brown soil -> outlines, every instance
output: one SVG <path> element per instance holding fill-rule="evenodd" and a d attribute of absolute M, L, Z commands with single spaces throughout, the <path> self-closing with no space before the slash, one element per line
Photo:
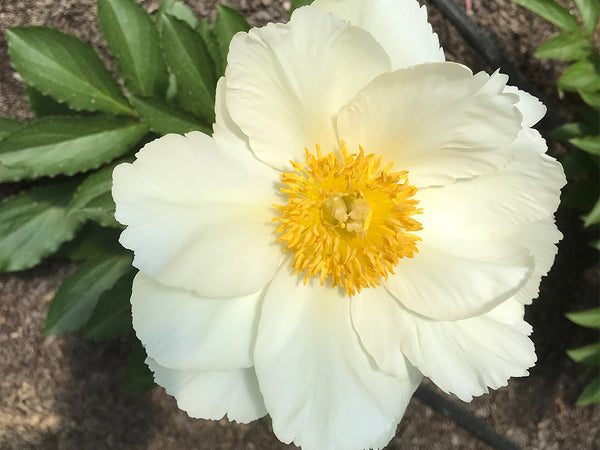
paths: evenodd
<path fill-rule="evenodd" d="M 119 340 L 97 344 L 76 335 L 44 338 L 41 332 L 50 298 L 73 267 L 54 261 L 46 261 L 38 268 L 20 273 L 0 275 L 0 449 L 88 449 L 121 448 L 166 449 L 288 449 L 272 435 L 266 422 L 260 421 L 247 425 L 190 419 L 161 388 L 143 396 L 132 396 L 121 391 L 120 381 L 127 355 L 128 342 Z M 574 407 L 576 397 L 593 375 L 575 364 L 564 354 L 566 349 L 587 343 L 598 337 L 594 333 L 575 326 L 563 317 L 565 312 L 592 306 L 597 303 L 599 271 L 598 255 L 588 247 L 577 212 L 561 208 L 556 219 L 565 236 L 552 272 L 543 282 L 540 298 L 527 311 L 527 318 L 534 326 L 533 339 L 536 345 L 539 361 L 528 378 L 511 380 L 508 386 L 463 406 L 477 417 L 522 447 L 529 449 L 591 449 L 600 447 L 600 407 Z M 474 0 L 473 17 L 486 32 L 495 35 L 508 58 L 546 95 L 554 97 L 553 82 L 562 66 L 534 59 L 532 55 L 539 44 L 556 32 L 555 28 L 507 0 Z M 14 25 L 47 25 L 75 34 L 99 48 L 102 56 L 109 61 L 96 21 L 94 0 L 0 0 L 0 32 Z M 413 399 L 389 449 L 484 449 L 488 447 L 419 401 Z M 30 118 L 21 82 L 8 63 L 5 38 L 0 37 L 0 115 L 15 118 Z M 496 70 L 486 66 L 481 57 L 465 45 L 452 26 L 430 7 L 430 17 L 450 60 L 464 62 L 475 70 Z M 290 1 L 272 0 L 234 0 L 227 2 L 246 14 L 253 26 L 284 18 Z M 188 4 L 201 16 L 214 15 L 214 0 L 187 0 Z M 142 1 L 149 10 L 157 8 L 158 0 Z M 565 150 L 550 141 L 551 153 L 561 153 Z"/>

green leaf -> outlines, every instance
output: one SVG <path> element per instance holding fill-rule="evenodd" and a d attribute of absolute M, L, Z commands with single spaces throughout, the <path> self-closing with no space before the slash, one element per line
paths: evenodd
<path fill-rule="evenodd" d="M 0 117 L 0 140 L 4 139 L 7 136 L 13 132 L 27 125 L 28 123 L 16 120 Z"/>
<path fill-rule="evenodd" d="M 112 184 L 112 174 L 115 164 L 111 164 L 88 176 L 77 189 L 69 205 L 70 214 L 80 217 L 82 221 L 90 219 L 105 227 L 113 227 L 120 228 L 121 226 L 114 218 L 115 205 L 111 194 Z"/>
<path fill-rule="evenodd" d="M 600 376 L 594 380 L 586 387 L 577 400 L 576 404 L 579 406 L 585 406 L 591 404 L 600 402 Z"/>
<path fill-rule="evenodd" d="M 600 341 L 595 343 L 589 344 L 584 346 L 568 350 L 567 352 L 568 356 L 576 362 L 592 366 L 600 366 Z"/>
<path fill-rule="evenodd" d="M 21 177 L 31 178 L 61 174 L 71 175 L 75 173 L 96 168 L 124 154 L 145 135 L 148 129 L 146 125 L 136 121 L 108 116 L 66 117 L 55 116 L 43 118 L 11 134 L 0 142 L 0 164 L 11 169 L 21 170 Z M 4 176 L 0 181 L 15 181 L 14 177 Z"/>
<path fill-rule="evenodd" d="M 594 308 L 582 311 L 572 312 L 565 314 L 568 319 L 573 322 L 581 326 L 588 328 L 600 329 L 600 307 Z"/>
<path fill-rule="evenodd" d="M 36 187 L 6 199 L 0 205 L 0 271 L 15 271 L 27 269 L 35 266 L 45 257 L 55 252 L 61 244 L 73 238 L 81 223 L 78 219 L 69 215 L 67 207 L 76 185 L 70 182 Z"/>
<path fill-rule="evenodd" d="M 132 289 L 132 284 L 136 271 L 131 269 L 128 273 L 119 279 L 112 288 L 103 293 L 98 300 L 89 320 L 85 325 L 82 331 L 85 337 L 96 341 L 110 339 L 129 333 L 133 331 L 132 325 L 131 308 L 130 300 Z"/>
<path fill-rule="evenodd" d="M 588 227 L 592 225 L 600 223 L 600 198 L 596 203 L 594 207 L 592 209 L 584 218 L 584 227 Z"/>
<path fill-rule="evenodd" d="M 585 59 L 576 62 L 566 69 L 558 81 L 558 86 L 565 90 L 576 91 L 576 90 L 593 91 L 600 89 L 600 72 L 598 62 L 589 59 Z"/>
<path fill-rule="evenodd" d="M 582 17 L 584 24 L 585 31 L 588 35 L 592 35 L 593 32 L 598 21 L 600 10 L 600 3 L 596 0 L 574 0 L 575 3 Z"/>
<path fill-rule="evenodd" d="M 312 4 L 313 0 L 292 0 L 290 9 L 288 13 L 288 18 L 291 18 L 292 13 L 298 8 Z"/>
<path fill-rule="evenodd" d="M 586 136 L 584 137 L 576 137 L 569 139 L 569 142 L 582 150 L 583 150 L 594 155 L 600 155 L 600 136 Z"/>
<path fill-rule="evenodd" d="M 169 66 L 177 81 L 178 98 L 184 109 L 195 114 L 209 123 L 214 122 L 214 108 L 216 84 L 215 72 L 210 55 L 201 36 L 197 33 L 186 23 L 168 15 L 163 15 L 161 19 L 161 31 L 162 45 Z"/>
<path fill-rule="evenodd" d="M 564 141 L 576 137 L 580 137 L 589 135 L 594 134 L 595 131 L 594 128 L 587 124 L 582 122 L 570 122 L 559 126 L 552 130 L 548 135 L 554 139 Z"/>
<path fill-rule="evenodd" d="M 600 91 L 592 92 L 590 92 L 582 90 L 578 90 L 578 92 L 581 97 L 584 101 L 585 103 L 594 108 L 599 109 L 600 109 Z"/>
<path fill-rule="evenodd" d="M 90 221 L 80 229 L 74 239 L 64 243 L 56 254 L 59 257 L 65 258 L 72 261 L 80 262 L 93 259 L 98 260 L 106 258 L 111 255 L 121 253 L 123 248 L 118 241 L 121 231 L 114 228 L 108 228 L 102 227 Z"/>
<path fill-rule="evenodd" d="M 566 61 L 579 60 L 593 53 L 594 49 L 591 43 L 579 31 L 565 32 L 554 37 L 543 43 L 537 50 L 533 56 L 540 58 L 556 59 Z"/>
<path fill-rule="evenodd" d="M 120 277 L 125 275 L 131 268 L 132 257 L 123 250 L 123 253 L 114 255 L 101 260 L 89 260 L 79 267 L 62 285 L 52 301 L 49 308 L 44 329 L 45 335 L 58 334 L 75 331 L 83 327 L 90 318 L 93 311 L 96 306 L 101 295 L 112 288 Z"/>
<path fill-rule="evenodd" d="M 212 136 L 212 130 L 210 126 L 202 123 L 194 116 L 180 110 L 175 106 L 164 102 L 154 98 L 145 98 L 136 96 L 132 96 L 131 101 L 143 121 L 149 126 L 151 130 L 159 134 L 163 135 L 171 133 L 183 134 L 187 132 L 197 130 Z"/>
<path fill-rule="evenodd" d="M 217 14 L 214 26 L 214 31 L 216 39 L 218 43 L 223 60 L 226 62 L 231 40 L 236 33 L 241 32 L 246 32 L 250 30 L 250 26 L 242 15 L 234 9 L 218 3 L 216 7 Z"/>
<path fill-rule="evenodd" d="M 69 115 L 76 114 L 76 112 L 68 108 L 66 104 L 58 102 L 50 96 L 43 94 L 36 89 L 30 86 L 26 86 L 25 93 L 29 104 L 32 111 L 37 118 L 52 115 Z"/>
<path fill-rule="evenodd" d="M 217 79 L 224 75 L 226 64 L 227 63 L 226 58 L 227 54 L 223 55 L 216 37 L 214 31 L 213 27 L 208 20 L 204 18 L 199 21 L 196 27 L 196 31 L 201 35 L 208 50 L 215 67 Z"/>
<path fill-rule="evenodd" d="M 166 92 L 168 84 L 168 71 L 160 48 L 158 31 L 154 22 L 142 6 L 133 0 L 98 0 L 98 18 L 105 38 L 111 52 L 115 57 L 119 68 L 119 72 L 130 92 L 145 96 L 155 96 L 163 98 Z"/>
<path fill-rule="evenodd" d="M 156 386 L 154 382 L 153 375 L 145 362 L 147 355 L 145 350 L 141 343 L 136 339 L 132 347 L 128 360 L 123 379 L 123 386 L 126 391 L 132 393 L 139 393 L 147 391 Z"/>
<path fill-rule="evenodd" d="M 79 110 L 101 111 L 113 114 L 121 114 L 134 115 L 135 113 L 128 104 L 119 87 L 98 57 L 94 49 L 73 36 L 45 27 L 15 27 L 6 31 L 10 57 L 13 65 L 27 83 L 46 95 L 50 95 L 60 102 L 67 103 L 72 109 Z"/>
<path fill-rule="evenodd" d="M 178 1 L 172 0 L 163 0 L 160 5 L 158 10 L 158 14 L 163 15 L 167 14 L 172 16 L 187 23 L 190 27 L 195 28 L 198 24 L 198 19 L 189 7 L 183 3 Z"/>
<path fill-rule="evenodd" d="M 559 5 L 553 0 L 513 0 L 518 4 L 528 9 L 544 19 L 565 30 L 574 30 L 578 29 L 578 25 L 576 19 L 570 14 L 568 10 Z"/>

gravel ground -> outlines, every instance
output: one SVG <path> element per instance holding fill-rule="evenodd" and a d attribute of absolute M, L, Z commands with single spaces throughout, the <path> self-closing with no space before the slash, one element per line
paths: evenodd
<path fill-rule="evenodd" d="M 271 450 L 289 448 L 276 440 L 265 421 L 244 425 L 226 422 L 190 419 L 161 388 L 141 396 L 126 395 L 119 386 L 127 355 L 128 342 L 121 340 L 96 344 L 75 335 L 44 338 L 41 331 L 50 299 L 64 278 L 73 270 L 72 266 L 49 259 L 36 269 L 12 274 L 0 274 L 0 449 L 88 449 L 121 448 L 159 449 L 260 449 Z M 590 250 L 577 213 L 561 208 L 556 219 L 565 236 L 553 271 L 543 282 L 540 299 L 527 310 L 527 318 L 534 326 L 533 339 L 536 345 L 539 361 L 528 378 L 512 379 L 507 387 L 476 399 L 470 404 L 461 404 L 476 417 L 526 449 L 591 449 L 600 447 L 600 408 L 593 406 L 578 408 L 573 406 L 578 394 L 592 377 L 566 357 L 564 350 L 590 341 L 596 337 L 593 333 L 574 326 L 563 317 L 564 312 L 592 306 L 597 302 L 599 266 L 597 254 Z M 0 115 L 22 119 L 30 117 L 21 81 L 9 64 L 3 32 L 7 27 L 27 24 L 51 26 L 74 34 L 97 47 L 110 68 L 114 68 L 103 43 L 95 17 L 95 2 L 91 0 L 0 0 Z M 545 95 L 554 96 L 553 84 L 561 68 L 557 63 L 534 60 L 532 54 L 539 44 L 556 32 L 555 28 L 506 0 L 474 0 L 473 17 L 485 31 L 496 36 L 506 55 Z M 413 399 L 388 449 L 484 449 L 488 447 L 418 400 Z M 430 19 L 450 59 L 465 63 L 475 70 L 493 71 L 463 41 L 453 28 L 431 7 Z M 224 2 L 241 10 L 254 26 L 284 18 L 290 1 L 266 0 L 234 0 Z M 186 1 L 198 15 L 213 17 L 215 1 L 210 0 Z M 551 154 L 560 155 L 566 150 L 550 141 Z M 147 10 L 157 9 L 158 1 L 142 1 Z M 14 192 L 19 186 L 0 186 L 0 193 Z M 568 102 L 562 114 L 569 114 Z"/>

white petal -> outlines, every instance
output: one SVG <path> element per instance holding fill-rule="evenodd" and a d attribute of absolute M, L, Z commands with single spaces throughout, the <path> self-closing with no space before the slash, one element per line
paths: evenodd
<path fill-rule="evenodd" d="M 504 92 L 516 94 L 519 96 L 519 100 L 516 106 L 519 109 L 523 116 L 523 120 L 522 125 L 525 127 L 532 127 L 545 116 L 547 109 L 545 105 L 540 100 L 534 96 L 513 86 L 506 86 Z"/>
<path fill-rule="evenodd" d="M 502 150 L 516 138 L 521 128 L 521 115 L 515 105 L 519 96 L 502 93 L 508 77 L 498 74 L 491 76 L 484 74 L 473 75 L 468 68 L 454 63 L 432 63 L 399 70 L 378 77 L 366 87 L 347 105 L 338 113 L 338 135 L 354 148 L 361 144 L 367 153 L 382 154 L 387 162 L 393 162 L 395 170 L 409 170 L 409 182 L 419 188 L 434 185 L 444 185 L 457 179 L 466 178 L 493 171 L 507 163 L 509 154 Z"/>
<path fill-rule="evenodd" d="M 386 51 L 390 57 L 393 70 L 427 62 L 440 62 L 445 60 L 443 51 L 440 47 L 437 34 L 433 33 L 431 25 L 427 21 L 427 9 L 416 1 L 412 0 L 315 0 L 312 5 L 323 10 L 331 12 L 357 26 L 371 33 Z"/>
<path fill-rule="evenodd" d="M 262 297 L 262 291 L 244 297 L 224 299 L 210 299 L 200 297 L 190 291 L 164 286 L 140 272 L 134 280 L 131 298 L 134 328 L 138 337 L 144 345 L 149 356 L 156 360 L 162 366 L 174 369 L 189 369 L 201 371 L 228 370 L 253 366 L 253 354 L 260 301 Z"/>
<path fill-rule="evenodd" d="M 533 344 L 528 337 L 532 329 L 523 319 L 523 307 L 512 298 L 484 315 L 457 321 L 435 321 L 412 313 L 402 307 L 392 296 L 381 294 L 365 298 L 357 298 L 352 311 L 354 323 L 365 347 L 381 367 L 394 373 L 394 360 L 404 356 L 426 376 L 445 392 L 453 393 L 466 402 L 473 397 L 488 392 L 488 388 L 496 389 L 506 384 L 509 378 L 529 375 L 527 369 L 535 364 L 536 358 Z"/>
<path fill-rule="evenodd" d="M 362 349 L 351 323 L 349 299 L 342 290 L 322 286 L 313 278 L 304 287 L 301 276 L 292 276 L 288 268 L 282 267 L 267 290 L 260 320 L 255 355 L 256 370 L 265 404 L 273 420 L 273 428 L 278 438 L 287 443 L 294 442 L 305 450 L 356 450 L 374 447 L 383 447 L 391 439 L 409 401 L 420 380 L 420 374 L 407 364 L 401 378 L 388 376 L 377 370 Z"/>
<path fill-rule="evenodd" d="M 549 219 L 543 220 L 529 224 L 518 231 L 513 237 L 514 241 L 529 249 L 535 260 L 535 267 L 531 277 L 522 289 L 515 295 L 515 299 L 524 304 L 530 304 L 534 298 L 538 297 L 541 280 L 549 271 L 553 263 L 558 250 L 556 244 L 562 239 L 562 235 L 554 223 L 553 219 Z"/>
<path fill-rule="evenodd" d="M 432 319 L 441 320 L 454 320 L 467 318 L 484 313 L 511 297 L 524 285 L 532 274 L 534 263 L 528 249 L 500 239 L 485 241 L 449 239 L 437 239 L 432 236 L 423 236 L 423 241 L 418 244 L 419 252 L 412 258 L 401 258 L 394 272 L 384 284 L 397 299 L 407 308 L 416 313 Z"/>
<path fill-rule="evenodd" d="M 224 371 L 201 372 L 186 370 L 176 370 L 163 367 L 149 357 L 146 362 L 154 374 L 155 382 L 165 388 L 166 392 L 176 398 L 178 407 L 187 412 L 190 417 L 197 418 L 219 420 L 226 415 L 231 420 L 241 423 L 248 423 L 266 415 L 266 413 L 253 368 Z"/>
<path fill-rule="evenodd" d="M 423 233 L 441 238 L 455 238 L 469 239 L 476 235 L 481 239 L 511 236 L 516 233 L 526 224 L 546 219 L 554 213 L 558 206 L 560 198 L 560 190 L 566 181 L 562 167 L 558 162 L 544 153 L 547 147 L 542 137 L 534 130 L 524 130 L 519 135 L 516 141 L 507 148 L 511 159 L 506 166 L 495 172 L 441 187 L 432 187 L 419 190 L 415 196 L 420 202 L 423 213 L 416 218 L 423 224 Z"/>
<path fill-rule="evenodd" d="M 146 145 L 137 155 L 137 160 L 132 164 L 122 164 L 115 168 L 113 175 L 113 194 L 116 204 L 115 218 L 128 228 L 122 233 L 120 243 L 135 252 L 134 266 L 166 285 L 193 290 L 206 297 L 236 297 L 256 292 L 265 285 L 275 272 L 281 253 L 276 241 L 272 219 L 278 213 L 272 205 L 277 201 L 278 174 L 246 152 L 222 152 L 210 137 L 194 131 L 185 136 L 167 135 Z"/>
<path fill-rule="evenodd" d="M 289 160 L 305 161 L 305 147 L 314 150 L 314 144 L 319 143 L 325 152 L 340 147 L 334 128 L 334 117 L 340 107 L 353 98 L 357 91 L 378 75 L 390 69 L 389 57 L 370 34 L 316 8 L 302 8 L 295 13 L 288 25 L 270 24 L 265 27 L 252 29 L 249 33 L 239 33 L 232 40 L 229 51 L 226 75 L 226 104 L 234 121 L 249 138 L 251 148 L 259 159 L 280 170 L 289 170 Z"/>

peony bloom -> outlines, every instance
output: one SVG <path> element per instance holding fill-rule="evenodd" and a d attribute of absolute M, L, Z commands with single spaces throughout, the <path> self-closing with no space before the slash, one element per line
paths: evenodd
<path fill-rule="evenodd" d="M 506 384 L 509 377 L 526 375 L 536 359 L 523 309 L 537 295 L 540 281 L 552 264 L 560 235 L 553 218 L 565 180 L 561 166 L 547 154 L 544 139 L 532 127 L 546 111 L 536 98 L 507 85 L 506 75 L 474 73 L 462 65 L 447 62 L 422 9 L 415 0 L 316 0 L 312 6 L 297 9 L 288 24 L 272 24 L 235 35 L 231 43 L 226 74 L 218 83 L 214 134 L 168 135 L 144 146 L 134 163 L 115 168 L 113 192 L 117 219 L 126 226 L 120 242 L 135 253 L 136 276 L 132 297 L 134 327 L 149 356 L 147 361 L 157 380 L 191 417 L 249 422 L 270 413 L 276 437 L 309 450 L 383 448 L 392 437 L 410 399 L 423 376 L 465 401 Z"/>

